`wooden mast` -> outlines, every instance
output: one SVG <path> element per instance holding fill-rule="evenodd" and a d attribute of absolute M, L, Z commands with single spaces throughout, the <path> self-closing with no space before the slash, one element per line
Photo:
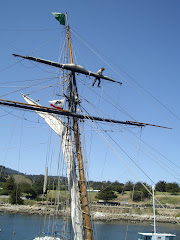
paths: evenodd
<path fill-rule="evenodd" d="M 84 171 L 84 167 L 82 154 L 82 150 L 81 146 L 79 129 L 78 118 L 74 117 L 73 120 L 74 137 L 76 148 L 77 159 L 79 174 L 79 181 L 81 197 L 82 207 L 83 212 L 84 224 L 86 235 L 86 239 L 88 240 L 92 240 L 93 238 L 91 223 L 90 212 L 87 195 L 86 183 Z M 70 80 L 71 81 L 70 85 L 71 87 L 70 91 L 71 103 L 71 111 L 76 113 L 76 109 L 78 97 L 77 87 L 76 82 L 75 73 L 71 73 Z M 69 28 L 67 16 L 67 12 L 66 14 L 67 28 L 67 34 L 69 45 L 70 62 L 73 64 L 73 58 L 72 54 L 71 41 Z"/>

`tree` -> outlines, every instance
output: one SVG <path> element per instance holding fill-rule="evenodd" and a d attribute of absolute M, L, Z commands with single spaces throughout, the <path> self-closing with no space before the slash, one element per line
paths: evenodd
<path fill-rule="evenodd" d="M 37 179 L 35 181 L 32 186 L 32 189 L 36 192 L 37 192 L 38 195 L 43 193 L 43 188 L 44 180 L 44 176 L 43 175 L 39 175 Z"/>
<path fill-rule="evenodd" d="M 143 196 L 142 197 L 142 192 L 140 191 L 134 191 L 133 196 L 133 201 L 138 202 L 142 200 Z M 132 193 L 131 194 L 132 196 Z"/>
<path fill-rule="evenodd" d="M 15 181 L 13 177 L 14 176 L 10 176 L 5 183 L 3 187 L 4 191 L 5 190 L 13 191 L 16 187 Z"/>
<path fill-rule="evenodd" d="M 132 191 L 133 190 L 133 186 L 134 184 L 130 181 L 129 181 L 125 183 L 125 191 Z"/>
<path fill-rule="evenodd" d="M 122 185 L 120 185 L 115 187 L 114 186 L 113 190 L 118 192 L 119 193 L 123 193 L 124 189 L 124 186 Z"/>
<path fill-rule="evenodd" d="M 10 203 L 13 204 L 21 204 L 22 205 L 23 204 L 23 200 L 21 198 L 21 193 L 19 189 L 14 189 L 11 194 L 10 197 Z"/>
<path fill-rule="evenodd" d="M 155 187 L 157 191 L 166 192 L 166 188 L 167 184 L 165 181 L 159 181 L 156 185 Z"/>
<path fill-rule="evenodd" d="M 19 186 L 20 191 L 29 195 L 27 196 L 32 199 L 35 199 L 37 196 L 37 192 L 32 188 L 30 184 L 26 183 L 21 183 Z"/>
<path fill-rule="evenodd" d="M 106 202 L 109 200 L 111 200 L 115 198 L 117 198 L 117 196 L 114 192 L 110 187 L 107 187 L 103 189 L 96 195 L 97 200 L 98 199 L 100 199 L 105 201 Z"/>
<path fill-rule="evenodd" d="M 150 189 L 150 187 L 145 183 L 142 184 L 141 182 L 137 182 L 135 185 L 134 190 L 132 192 L 132 200 L 135 201 L 141 201 L 145 199 L 146 198 L 150 198 L 151 194 L 149 193 Z"/>
<path fill-rule="evenodd" d="M 23 183 L 25 182 L 21 183 L 18 185 L 18 186 L 21 192 L 26 193 L 28 193 L 31 187 L 32 186 L 28 183 Z"/>
<path fill-rule="evenodd" d="M 118 193 L 122 193 L 124 189 L 124 184 L 123 183 L 119 183 L 117 180 L 111 184 L 111 187 L 113 191 L 117 191 Z"/>
<path fill-rule="evenodd" d="M 8 176 L 6 172 L 5 171 L 5 167 L 1 165 L 0 166 L 0 182 L 4 183 L 4 181 L 5 183 Z"/>
<path fill-rule="evenodd" d="M 28 193 L 29 195 L 29 196 L 31 199 L 35 199 L 37 197 L 37 193 L 38 192 L 34 191 L 31 187 Z"/>
<path fill-rule="evenodd" d="M 135 190 L 137 191 L 141 191 L 144 187 L 141 182 L 137 182 L 134 187 Z"/>
<path fill-rule="evenodd" d="M 0 182 L 4 182 L 2 183 L 6 182 L 6 179 L 3 173 L 1 174 L 0 175 Z"/>
<path fill-rule="evenodd" d="M 141 189 L 143 201 L 145 198 L 149 198 L 150 199 L 151 194 L 150 194 L 148 190 L 147 190 L 143 187 L 142 191 Z M 146 186 L 150 191 L 150 189 L 146 184 Z"/>
<path fill-rule="evenodd" d="M 175 183 L 167 183 L 166 187 L 166 191 L 172 193 L 172 194 L 176 194 L 180 192 L 180 188 L 178 184 L 174 182 Z"/>

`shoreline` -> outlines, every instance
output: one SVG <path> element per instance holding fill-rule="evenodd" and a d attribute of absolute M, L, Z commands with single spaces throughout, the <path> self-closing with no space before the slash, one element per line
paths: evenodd
<path fill-rule="evenodd" d="M 12 214 L 16 214 L 16 213 L 20 214 L 31 215 L 41 215 L 39 216 L 48 215 L 52 215 L 56 214 L 59 216 L 63 216 L 64 212 L 64 210 L 57 210 L 57 208 L 53 206 L 37 206 L 21 205 L 17 205 L 3 204 L 1 205 L 0 206 L 0 212 Z M 134 223 L 145 222 L 153 222 L 153 215 L 141 214 L 142 215 L 131 213 L 120 213 L 122 214 L 95 211 L 91 211 L 93 221 L 98 221 L 108 222 L 119 221 L 126 221 Z M 169 223 L 173 224 L 178 222 L 176 221 L 180 221 L 179 217 L 175 219 L 175 217 L 171 216 L 165 216 L 160 215 L 156 216 L 156 222 L 163 223 Z M 67 214 L 70 218 L 70 209 L 67 209 Z"/>

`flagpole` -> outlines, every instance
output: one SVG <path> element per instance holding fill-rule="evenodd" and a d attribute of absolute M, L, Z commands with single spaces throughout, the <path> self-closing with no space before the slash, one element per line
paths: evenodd
<path fill-rule="evenodd" d="M 65 13 L 66 22 L 67 24 L 67 28 L 69 28 L 68 21 L 68 16 L 66 11 Z"/>
<path fill-rule="evenodd" d="M 74 63 L 73 60 L 72 50 L 71 43 L 70 32 L 70 28 L 68 24 L 68 22 L 67 11 L 65 15 L 66 16 L 67 24 L 67 33 L 69 45 L 70 61 L 72 65 Z"/>

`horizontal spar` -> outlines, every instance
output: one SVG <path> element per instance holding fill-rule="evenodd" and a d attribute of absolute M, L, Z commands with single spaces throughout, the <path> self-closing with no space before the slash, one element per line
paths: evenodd
<path fill-rule="evenodd" d="M 78 114 L 70 112 L 66 110 L 59 110 L 52 108 L 42 106 L 27 104 L 19 102 L 4 100 L 0 99 L 0 105 L 4 105 L 17 108 L 31 110 L 35 111 L 46 112 L 60 115 L 67 116 L 84 120 L 98 121 L 114 123 L 128 125 L 143 127 L 147 125 L 150 126 L 165 128 L 169 129 L 171 128 L 161 126 L 144 123 L 135 122 L 129 121 L 122 121 L 110 119 L 103 118 L 92 116 Z"/>
<path fill-rule="evenodd" d="M 110 81 L 116 83 L 122 84 L 122 83 L 111 78 L 107 76 L 101 75 L 103 74 L 98 74 L 90 71 L 79 65 L 75 64 L 64 64 L 51 61 L 43 59 L 37 58 L 30 56 L 25 56 L 14 54 L 12 56 L 19 57 L 30 60 L 41 63 L 55 67 L 68 70 L 72 72 L 74 72 L 82 74 L 89 76 L 92 76 L 97 78 L 98 79 L 102 79 Z"/>

